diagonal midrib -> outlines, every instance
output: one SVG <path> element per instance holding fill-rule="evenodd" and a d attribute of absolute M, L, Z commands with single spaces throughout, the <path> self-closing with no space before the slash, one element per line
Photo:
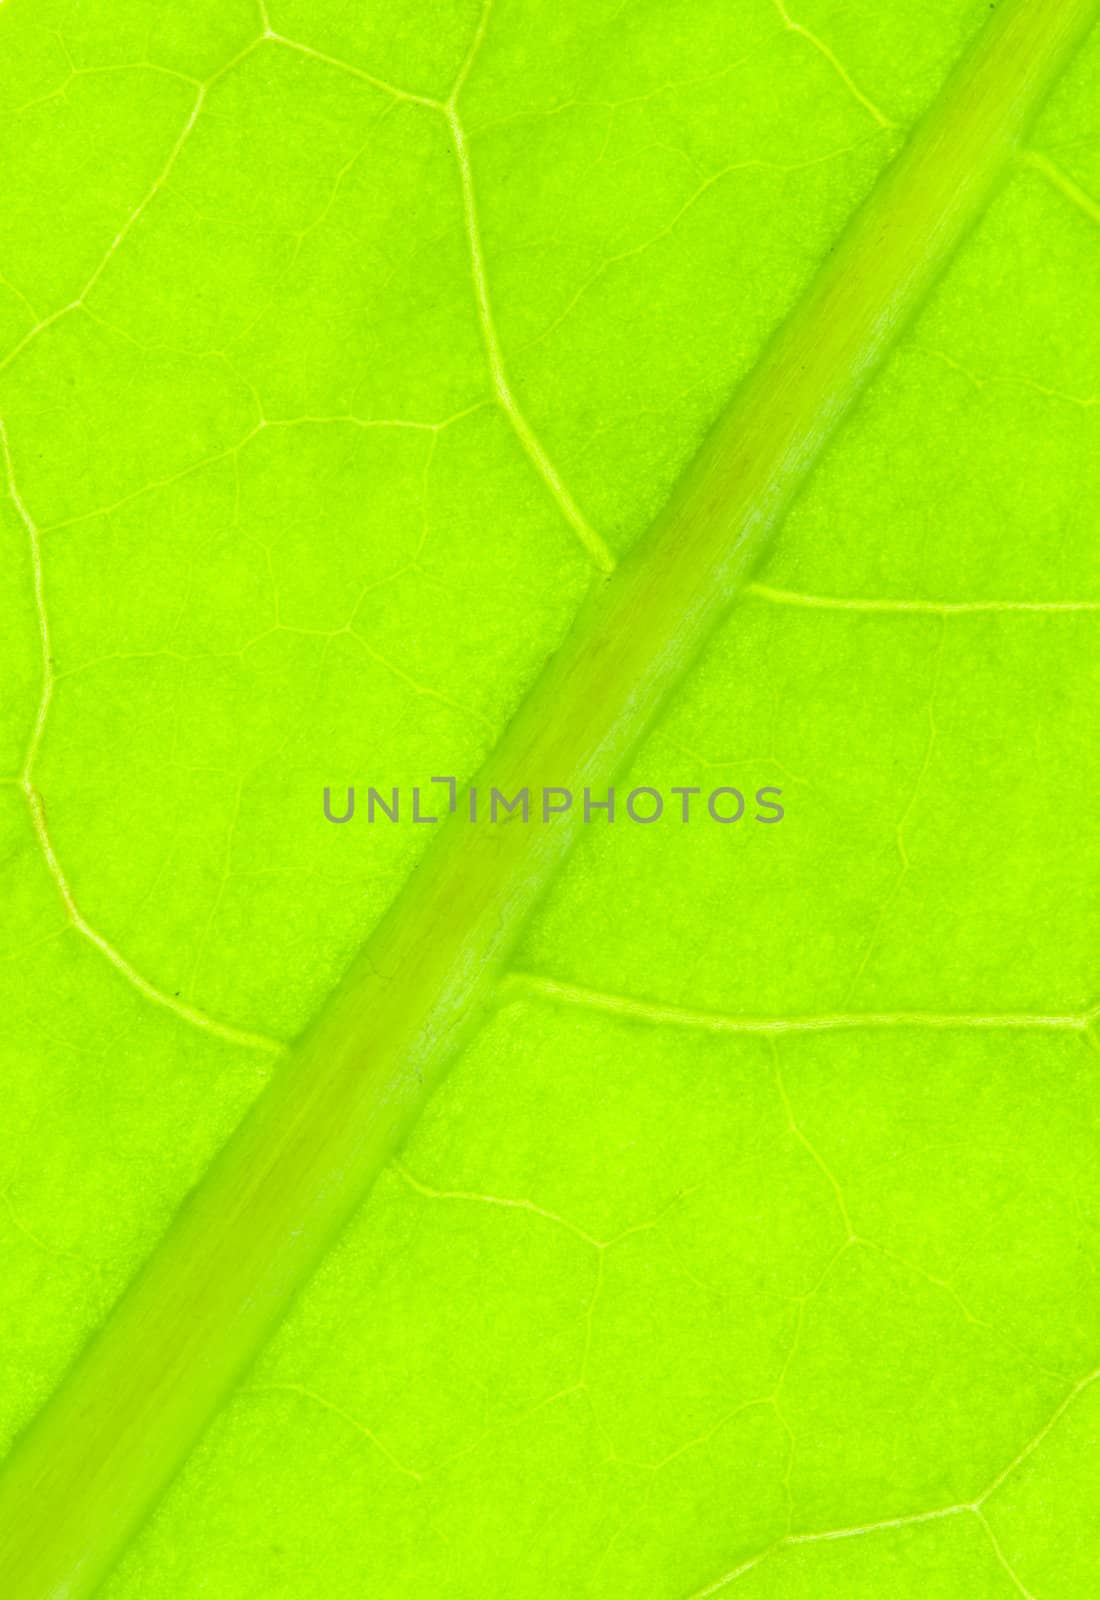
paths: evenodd
<path fill-rule="evenodd" d="M 451 820 L 303 1039 L 192 1194 L 138 1278 L 16 1446 L 0 1479 L 0 1590 L 8 1600 L 77 1600 L 95 1590 L 406 1131 L 478 1014 L 523 923 L 569 847 L 577 826 L 470 825 Z M 576 790 L 609 782 L 697 654 L 838 423 L 986 201 L 1021 133 L 1094 16 L 1097 0 L 1007 0 L 831 252 L 821 272 L 722 416 L 646 537 L 585 605 L 570 636 L 512 722 L 476 782 L 482 790 L 558 784 Z"/>

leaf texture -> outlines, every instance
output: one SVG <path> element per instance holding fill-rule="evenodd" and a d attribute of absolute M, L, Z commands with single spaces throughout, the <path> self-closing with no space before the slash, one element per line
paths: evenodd
<path fill-rule="evenodd" d="M 325 1594 L 852 1595 L 1088 1596 L 1100 1561 L 1089 1519 L 1096 1340 L 1095 846 L 1096 40 L 1079 51 L 992 198 L 803 486 L 766 563 L 635 752 L 625 783 L 783 788 L 783 828 L 585 828 L 456 1068 L 102 1591 L 112 1596 Z M 9 1436 L 31 1419 L 144 1259 L 372 925 L 396 903 L 425 844 L 420 829 L 333 829 L 320 818 L 321 781 L 414 783 L 478 768 L 607 567 L 630 563 L 733 386 L 767 369 L 839 239 L 988 13 L 960 4 L 801 16 L 776 6 L 442 9 L 430 30 L 398 4 L 362 24 L 340 6 L 192 7 L 186 17 L 7 2 L 3 100 L 14 191 L 0 259 L 10 627 L 6 632 L 7 1145 L 3 1178 Z"/>

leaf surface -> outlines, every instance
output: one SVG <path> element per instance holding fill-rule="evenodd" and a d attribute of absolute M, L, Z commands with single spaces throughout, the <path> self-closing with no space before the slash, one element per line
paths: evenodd
<path fill-rule="evenodd" d="M 1098 1579 L 1087 1444 L 1096 1414 L 1096 696 L 1097 46 L 1073 61 L 1013 169 L 788 513 L 771 557 L 633 759 L 630 782 L 784 789 L 781 828 L 588 828 L 523 940 L 492 1016 L 103 1591 L 121 1598 L 327 1594 L 637 1595 L 1086 1597 Z M 3 230 L 0 398 L 12 492 L 0 511 L 12 625 L 5 630 L 6 1142 L 3 1155 L 4 1425 L 12 1436 L 44 1402 L 269 1075 L 274 1051 L 312 1016 L 425 847 L 418 829 L 331 828 L 320 819 L 321 782 L 411 783 L 475 769 L 568 627 L 597 567 L 641 537 L 734 385 L 751 370 L 987 12 L 958 4 L 787 12 L 767 6 L 439 8 L 430 30 L 396 3 L 361 23 L 338 5 L 191 6 L 184 26 L 158 11 L 6 2 L 2 99 L 12 198 Z"/>

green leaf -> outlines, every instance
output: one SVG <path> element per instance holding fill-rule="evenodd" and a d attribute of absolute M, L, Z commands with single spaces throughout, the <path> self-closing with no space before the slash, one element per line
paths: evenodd
<path fill-rule="evenodd" d="M 0 1569 L 15 1600 L 101 1592 L 115 1600 L 385 1594 L 831 1597 L 1087 1597 L 1100 1579 L 1094 1521 L 1097 1370 L 1096 820 L 1098 47 L 1087 0 L 861 7 L 528 5 L 348 8 L 326 1 L 160 7 L 6 0 L 0 94 L 9 188 L 0 255 L 0 381 L 9 613 L 4 635 L 5 1135 L 0 1161 L 5 1349 L 0 1416 L 16 1446 L 0 1486 Z M 411 786 L 482 771 L 478 781 L 783 790 L 783 822 L 468 826 L 325 822 L 321 786 Z"/>

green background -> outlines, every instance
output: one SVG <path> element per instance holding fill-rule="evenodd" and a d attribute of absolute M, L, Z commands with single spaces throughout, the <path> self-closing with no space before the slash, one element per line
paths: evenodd
<path fill-rule="evenodd" d="M 734 1596 L 752 1600 L 1086 1600 L 1100 1589 L 1096 1004 L 1100 427 L 1100 46 L 1094 38 L 1061 81 L 1014 169 L 786 518 L 769 559 L 639 752 L 626 783 L 783 788 L 782 826 L 590 827 L 524 939 L 494 1014 L 103 1592 L 112 1600 Z M 726 0 L 346 6 L 329 0 L 163 4 L 6 0 L 0 11 L 0 404 L 9 492 L 0 507 L 5 623 L 0 641 L 3 1133 L 0 1137 L 0 1424 L 8 1438 L 32 1417 L 413 866 L 426 830 L 324 824 L 320 785 L 410 784 L 475 769 L 569 623 L 596 569 L 629 547 L 988 11 L 987 4 Z"/>

